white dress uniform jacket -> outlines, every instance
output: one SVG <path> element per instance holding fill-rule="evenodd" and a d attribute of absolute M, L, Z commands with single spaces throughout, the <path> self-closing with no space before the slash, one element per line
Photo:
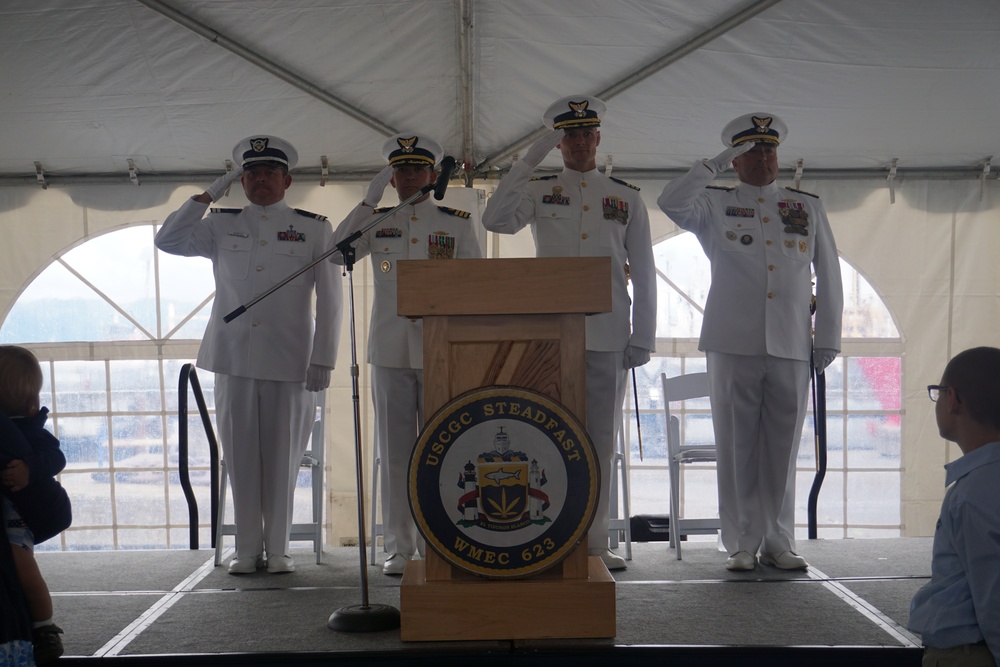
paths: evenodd
<path fill-rule="evenodd" d="M 467 212 L 435 205 L 429 198 L 414 205 L 408 205 L 363 234 L 355 243 L 356 260 L 371 254 L 375 290 L 368 344 L 368 362 L 384 367 L 422 369 L 422 320 L 398 316 L 396 279 L 399 260 L 482 258 L 482 251 Z M 392 208 L 374 209 L 360 203 L 338 227 L 334 235 L 335 245 Z M 335 262 L 342 264 L 344 259 L 338 253 L 333 256 Z"/>
<path fill-rule="evenodd" d="M 816 196 L 775 185 L 757 187 L 742 183 L 734 188 L 706 188 L 713 178 L 711 170 L 699 163 L 684 175 L 669 183 L 658 198 L 658 205 L 678 226 L 695 234 L 711 262 L 711 286 L 707 300 L 699 348 L 704 351 L 714 351 L 740 355 L 764 355 L 809 361 L 812 341 L 810 310 L 813 266 L 816 273 L 815 347 L 840 350 L 843 297 L 838 253 L 824 207 Z"/>
<path fill-rule="evenodd" d="M 267 207 L 250 204 L 242 209 L 214 209 L 205 217 L 206 205 L 190 199 L 167 218 L 155 238 L 155 246 L 169 254 L 206 257 L 212 260 L 217 293 L 198 357 L 197 366 L 217 373 L 263 380 L 304 382 L 309 363 L 335 368 L 342 316 L 340 271 L 324 260 L 226 324 L 222 318 L 320 256 L 329 247 L 332 234 L 330 223 L 323 217 L 295 211 L 282 201 Z M 314 328 L 312 296 L 315 285 L 316 303 Z"/>
<path fill-rule="evenodd" d="M 560 174 L 529 180 L 534 168 L 523 162 L 517 162 L 502 180 L 484 213 L 483 224 L 490 231 L 512 234 L 530 224 L 538 257 L 608 256 L 612 258 L 612 312 L 586 317 L 586 345 L 588 350 L 621 352 L 630 344 L 651 351 L 655 349 L 656 304 L 655 269 L 650 239 L 648 212 L 635 187 L 605 176 L 595 169 L 587 172 L 565 169 Z M 630 300 L 625 270 L 628 264 L 633 294 Z"/>

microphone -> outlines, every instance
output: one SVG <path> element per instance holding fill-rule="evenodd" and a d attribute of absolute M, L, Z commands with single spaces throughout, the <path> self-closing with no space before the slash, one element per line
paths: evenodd
<path fill-rule="evenodd" d="M 434 199 L 441 201 L 444 197 L 446 188 L 453 172 L 456 167 L 456 160 L 450 156 L 445 156 L 441 163 L 441 171 L 434 187 Z"/>

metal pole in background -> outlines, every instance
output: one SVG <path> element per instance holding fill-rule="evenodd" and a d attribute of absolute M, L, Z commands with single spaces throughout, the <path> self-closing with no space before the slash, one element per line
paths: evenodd
<path fill-rule="evenodd" d="M 810 362 L 811 367 L 815 449 L 816 461 L 816 472 L 808 500 L 807 512 L 808 518 L 808 539 L 817 539 L 817 507 L 819 494 L 827 469 L 827 440 L 826 417 L 826 385 L 824 372 L 818 372 L 812 358 Z"/>

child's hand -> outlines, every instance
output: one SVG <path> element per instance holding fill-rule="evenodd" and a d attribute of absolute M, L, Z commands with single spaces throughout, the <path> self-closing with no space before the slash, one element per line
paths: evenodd
<path fill-rule="evenodd" d="M 0 474 L 0 481 L 13 492 L 19 491 L 27 486 L 29 482 L 30 472 L 28 467 L 23 460 L 17 459 L 11 461 Z"/>

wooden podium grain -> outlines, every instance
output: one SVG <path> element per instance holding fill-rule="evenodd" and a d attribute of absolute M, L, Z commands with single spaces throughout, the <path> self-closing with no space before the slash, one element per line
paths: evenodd
<path fill-rule="evenodd" d="M 400 261 L 397 265 L 398 314 L 423 319 L 424 381 L 424 411 L 428 419 L 451 399 L 467 391 L 491 385 L 517 386 L 537 391 L 563 404 L 584 426 L 586 414 L 585 363 L 585 315 L 611 311 L 611 260 L 606 257 L 576 258 L 489 259 Z M 615 582 L 599 557 L 589 557 L 585 536 L 581 544 L 555 567 L 527 579 L 488 580 L 455 568 L 428 548 L 425 559 L 407 562 L 400 590 L 401 638 L 405 641 L 611 637 L 616 634 Z"/>

